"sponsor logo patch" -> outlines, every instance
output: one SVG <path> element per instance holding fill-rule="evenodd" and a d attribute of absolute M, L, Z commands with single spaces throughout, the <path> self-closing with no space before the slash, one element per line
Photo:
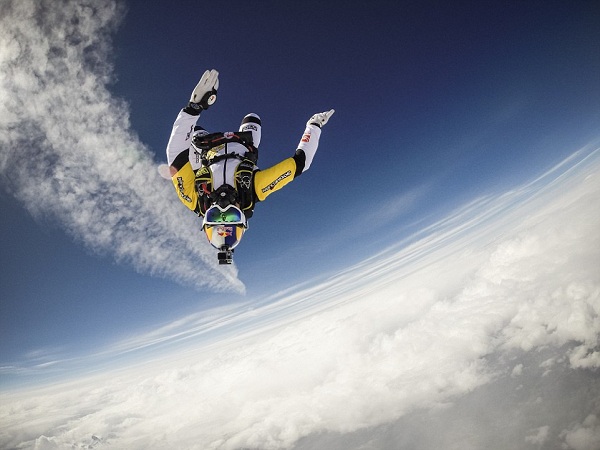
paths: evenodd
<path fill-rule="evenodd" d="M 251 176 L 249 175 L 242 175 L 238 174 L 237 177 L 238 184 L 242 187 L 246 189 L 250 189 L 251 183 Z"/>
<path fill-rule="evenodd" d="M 179 193 L 181 198 L 185 201 L 189 203 L 191 203 L 192 199 L 188 196 L 185 193 L 183 177 L 177 177 L 177 181 Z"/>
<path fill-rule="evenodd" d="M 222 237 L 232 236 L 233 230 L 233 228 L 228 226 L 218 226 L 216 230 L 217 234 Z"/>
<path fill-rule="evenodd" d="M 262 189 L 262 193 L 265 193 L 269 191 L 274 189 L 277 184 L 283 180 L 291 176 L 291 172 L 289 169 L 288 171 L 281 175 L 267 186 Z"/>

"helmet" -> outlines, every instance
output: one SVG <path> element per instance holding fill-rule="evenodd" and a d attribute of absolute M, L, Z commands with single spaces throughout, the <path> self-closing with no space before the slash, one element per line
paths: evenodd
<path fill-rule="evenodd" d="M 227 250 L 235 248 L 239 243 L 247 227 L 247 221 L 243 212 L 236 205 L 230 205 L 222 207 L 216 203 L 205 212 L 203 223 L 203 229 L 208 239 L 212 246 L 220 250 L 227 249 Z"/>

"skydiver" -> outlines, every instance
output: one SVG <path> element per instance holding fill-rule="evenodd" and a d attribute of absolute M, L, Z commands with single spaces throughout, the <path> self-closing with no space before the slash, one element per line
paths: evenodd
<path fill-rule="evenodd" d="M 179 198 L 187 207 L 203 219 L 202 228 L 212 246 L 219 250 L 218 259 L 220 264 L 231 264 L 233 250 L 239 243 L 248 226 L 248 219 L 252 217 L 255 205 L 296 178 L 309 169 L 317 150 L 322 126 L 327 123 L 335 110 L 314 114 L 308 121 L 295 153 L 290 157 L 264 170 L 258 168 L 258 149 L 261 139 L 261 119 L 254 113 L 246 114 L 237 132 L 210 133 L 197 124 L 200 114 L 215 103 L 219 86 L 217 70 L 206 70 L 192 93 L 188 105 L 182 109 L 175 120 L 166 151 L 170 175 Z"/>

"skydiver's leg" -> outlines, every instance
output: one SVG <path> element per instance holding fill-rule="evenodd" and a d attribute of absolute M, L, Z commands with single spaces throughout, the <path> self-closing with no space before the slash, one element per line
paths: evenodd
<path fill-rule="evenodd" d="M 240 126 L 239 130 L 240 132 L 247 131 L 251 131 L 253 138 L 253 143 L 256 148 L 258 148 L 260 143 L 261 137 L 261 121 L 259 115 L 252 113 L 248 113 L 243 119 Z"/>

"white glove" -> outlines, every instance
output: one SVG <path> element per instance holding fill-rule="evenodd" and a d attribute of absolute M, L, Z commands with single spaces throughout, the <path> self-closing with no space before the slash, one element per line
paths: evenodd
<path fill-rule="evenodd" d="M 321 127 L 327 123 L 330 117 L 335 113 L 335 109 L 328 110 L 330 111 L 315 114 L 308 120 L 307 125 L 315 125 L 321 128 Z"/>
<path fill-rule="evenodd" d="M 217 92 L 219 86 L 218 71 L 214 70 L 206 70 L 202 76 L 192 93 L 190 100 L 191 103 L 198 104 L 203 109 L 209 109 L 207 108 L 216 102 Z"/>

